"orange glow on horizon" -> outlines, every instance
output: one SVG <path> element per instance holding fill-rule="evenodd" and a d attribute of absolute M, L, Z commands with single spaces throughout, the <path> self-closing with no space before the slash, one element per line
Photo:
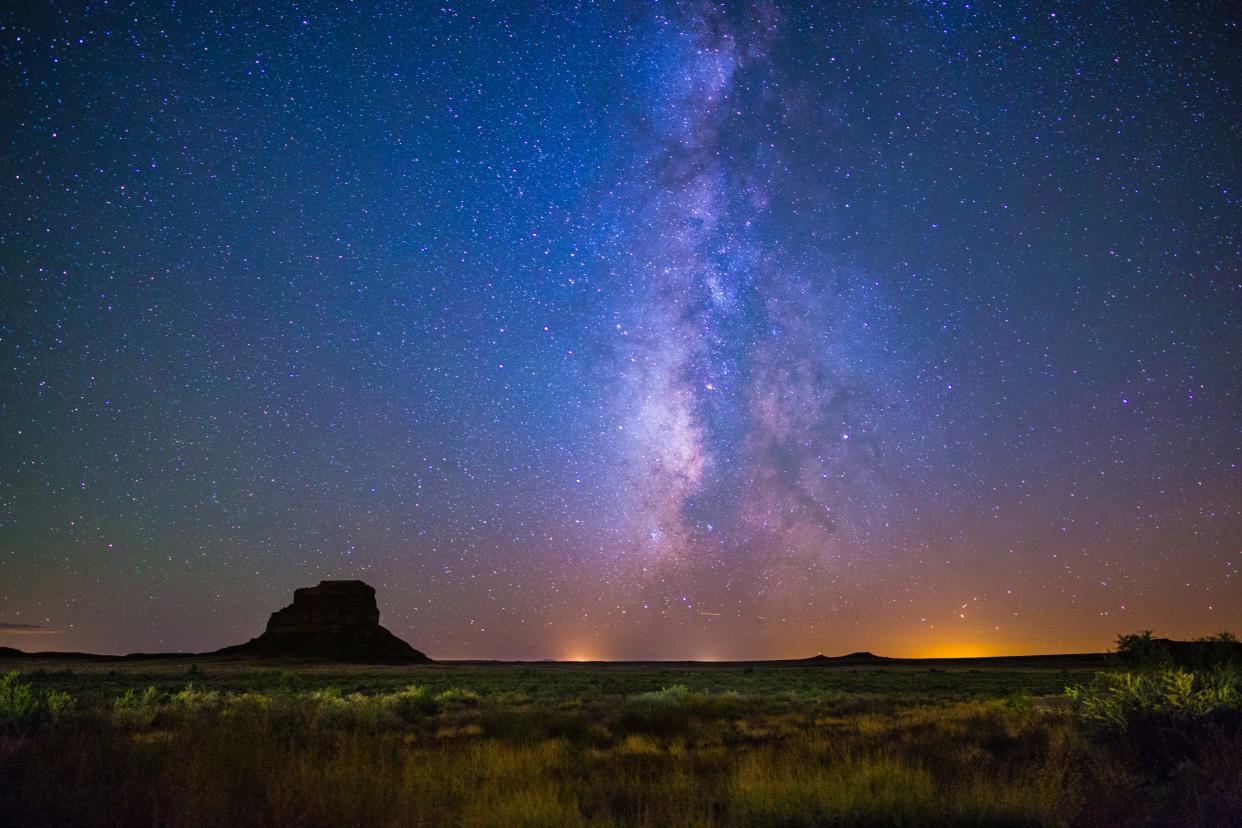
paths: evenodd
<path fill-rule="evenodd" d="M 606 660 L 585 650 L 577 649 L 573 649 L 566 654 L 561 656 L 560 660 L 568 662 L 592 662 Z"/>
<path fill-rule="evenodd" d="M 919 641 L 907 650 L 903 648 L 913 658 L 975 658 L 999 656 L 1012 656 L 1028 654 L 1027 648 L 1007 642 L 945 640 L 943 641 Z"/>

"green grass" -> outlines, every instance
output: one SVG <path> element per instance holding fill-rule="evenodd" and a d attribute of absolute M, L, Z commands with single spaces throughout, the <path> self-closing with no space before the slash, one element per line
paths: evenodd
<path fill-rule="evenodd" d="M 1064 687 L 1107 688 L 1089 673 L 1037 670 L 836 669 L 569 665 L 267 669 L 243 664 L 150 662 L 44 670 L 4 680 L 0 708 L 43 710 L 29 724 L 0 730 L 0 814 L 8 824 L 535 826 L 1100 825 L 1221 825 L 1242 820 L 1242 738 L 1212 718 L 1173 767 L 1151 768 L 1131 756 L 1133 730 L 1105 727 L 1084 711 L 1084 689 L 1070 700 Z"/>

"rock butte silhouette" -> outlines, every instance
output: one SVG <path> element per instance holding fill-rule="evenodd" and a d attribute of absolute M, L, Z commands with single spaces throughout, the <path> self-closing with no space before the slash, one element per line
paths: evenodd
<path fill-rule="evenodd" d="M 358 663 L 393 664 L 427 663 L 432 660 L 380 625 L 374 587 L 358 580 L 323 580 L 318 586 L 295 589 L 293 604 L 272 613 L 263 634 L 245 643 L 216 651 L 215 655 L 255 658 L 299 658 Z"/>

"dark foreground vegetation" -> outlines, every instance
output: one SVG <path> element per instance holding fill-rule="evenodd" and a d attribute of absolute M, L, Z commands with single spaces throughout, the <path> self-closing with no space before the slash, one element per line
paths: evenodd
<path fill-rule="evenodd" d="M 1239 673 L 1226 648 L 1221 659 L 1191 665 L 1160 657 L 1120 660 L 1106 673 L 1057 669 L 803 668 L 532 665 L 278 668 L 246 663 L 135 662 L 116 666 L 22 662 L 0 682 L 0 819 L 5 825 L 359 825 L 472 826 L 1153 825 L 1214 826 L 1242 824 L 1242 725 Z"/>

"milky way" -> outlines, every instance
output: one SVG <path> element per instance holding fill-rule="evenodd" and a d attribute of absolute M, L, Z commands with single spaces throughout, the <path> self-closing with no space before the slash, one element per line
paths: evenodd
<path fill-rule="evenodd" d="M 114 8 L 0 11 L 5 110 L 0 315 L 0 645 L 106 650 L 205 649 L 249 638 L 291 589 L 327 577 L 362 577 L 377 587 L 385 624 L 434 657 L 764 657 L 866 649 L 898 654 L 1032 652 L 1099 648 L 1132 628 L 1188 637 L 1242 624 L 1240 325 L 1238 15 L 1215 4 L 1155 8 L 793 3 L 467 4 L 261 10 L 167 8 L 142 16 Z"/>
<path fill-rule="evenodd" d="M 609 275 L 620 282 L 621 300 L 613 309 L 618 337 L 618 410 L 624 413 L 618 436 L 627 468 L 632 472 L 638 530 L 656 550 L 678 550 L 692 544 L 694 504 L 728 488 L 731 501 L 781 496 L 772 489 L 784 488 L 818 512 L 825 511 L 794 469 L 787 486 L 771 466 L 800 464 L 807 423 L 795 425 L 784 415 L 797 408 L 818 420 L 819 400 L 798 399 L 799 392 L 832 393 L 833 378 L 824 374 L 811 347 L 801 357 L 814 378 L 778 368 L 779 356 L 764 349 L 768 339 L 806 336 L 799 324 L 814 308 L 792 308 L 783 320 L 780 292 L 796 277 L 773 263 L 773 251 L 762 248 L 752 228 L 764 210 L 763 170 L 753 129 L 738 114 L 737 75 L 763 59 L 768 31 L 748 31 L 740 41 L 723 15 L 704 10 L 684 11 L 672 18 L 658 17 L 652 25 L 652 51 L 663 65 L 643 97 L 652 104 L 637 132 L 642 134 L 633 163 L 624 218 L 607 254 L 617 263 Z M 776 14 L 769 10 L 750 25 L 776 28 Z M 784 448 L 788 458 L 770 457 Z M 737 484 L 748 476 L 746 492 Z"/>

